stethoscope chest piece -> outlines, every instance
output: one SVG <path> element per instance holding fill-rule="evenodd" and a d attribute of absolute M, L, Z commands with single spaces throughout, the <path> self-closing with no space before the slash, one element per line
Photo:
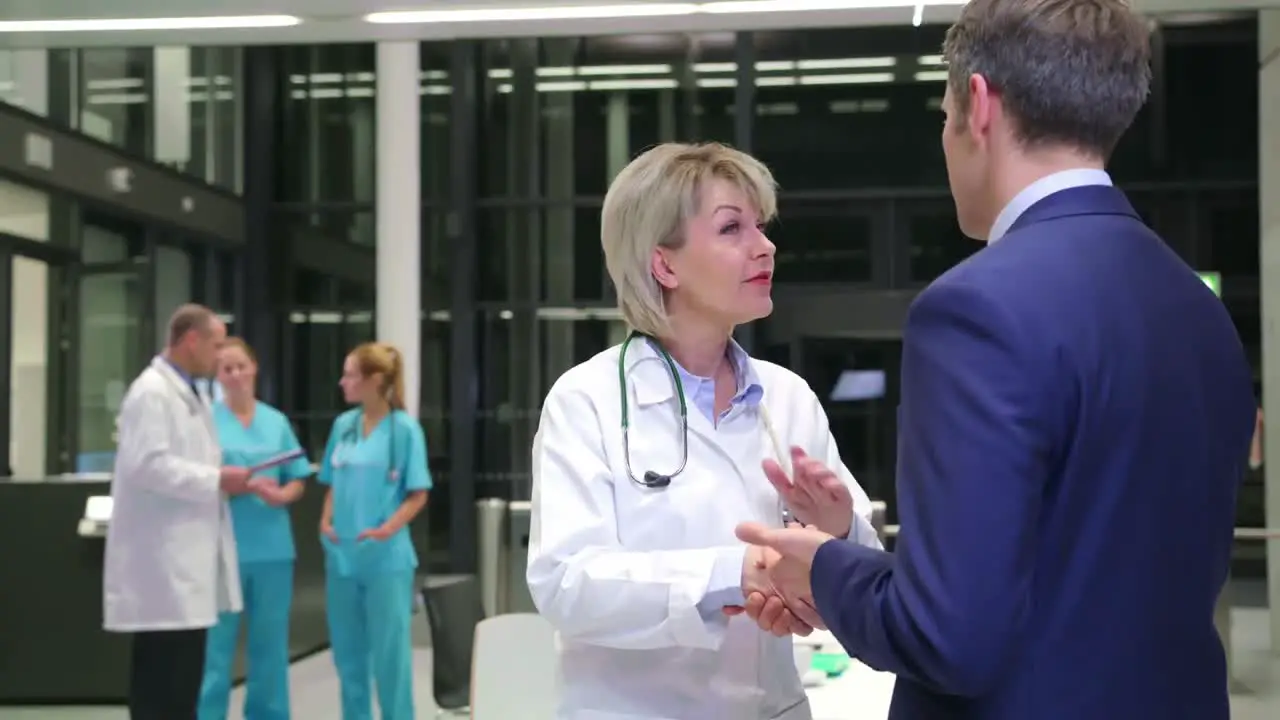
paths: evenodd
<path fill-rule="evenodd" d="M 670 485 L 673 476 L 660 474 L 651 470 L 645 472 L 639 483 L 645 487 L 655 489 L 664 489 Z"/>

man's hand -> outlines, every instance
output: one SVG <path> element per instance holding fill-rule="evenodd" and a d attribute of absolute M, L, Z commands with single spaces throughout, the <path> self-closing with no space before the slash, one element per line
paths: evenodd
<path fill-rule="evenodd" d="M 250 472 L 248 468 L 233 466 L 225 466 L 221 468 L 220 479 L 220 487 L 223 492 L 229 495 L 238 495 L 249 491 L 249 486 Z"/>
<path fill-rule="evenodd" d="M 814 629 L 825 629 L 825 625 L 814 606 L 808 580 L 808 569 L 795 561 L 785 558 L 775 551 L 765 548 L 764 553 L 766 574 L 770 579 L 771 593 L 753 592 L 747 594 L 744 612 L 764 630 L 773 632 L 785 612 L 801 625 L 797 630 L 793 622 L 791 634 L 806 636 Z"/>
<path fill-rule="evenodd" d="M 747 593 L 746 613 L 764 629 L 771 631 L 776 627 L 775 618 L 784 611 L 809 628 L 826 628 L 813 603 L 810 585 L 810 574 L 813 558 L 820 546 L 833 538 L 817 529 L 794 527 L 784 529 L 770 528 L 758 523 L 739 524 L 736 532 L 739 538 L 762 551 L 763 569 L 768 578 L 771 592 L 753 591 Z"/>
<path fill-rule="evenodd" d="M 833 471 L 798 447 L 792 447 L 791 452 L 793 477 L 789 478 L 776 460 L 768 459 L 763 462 L 764 472 L 796 519 L 805 525 L 813 526 L 830 536 L 843 538 L 848 536 L 854 522 L 853 501 L 850 490 Z"/>
<path fill-rule="evenodd" d="M 748 548 L 744 561 L 742 587 L 743 593 L 748 599 L 748 608 L 733 606 L 724 609 L 726 615 L 733 616 L 746 612 L 762 629 L 779 637 L 795 634 L 806 636 L 812 631 L 812 627 L 797 618 L 776 595 L 768 576 L 770 563 L 777 558 L 771 556 L 762 548 L 753 546 Z M 757 611 L 752 615 L 751 598 L 757 598 L 756 603 L 763 608 L 769 598 L 776 601 L 767 615 Z"/>

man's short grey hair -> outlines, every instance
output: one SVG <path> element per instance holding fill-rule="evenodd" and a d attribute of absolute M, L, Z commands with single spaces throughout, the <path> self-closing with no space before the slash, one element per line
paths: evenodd
<path fill-rule="evenodd" d="M 191 303 L 182 305 L 176 309 L 170 318 L 168 326 L 168 347 L 176 347 L 190 331 L 207 332 L 211 327 L 216 315 L 210 308 L 197 304 Z"/>
<path fill-rule="evenodd" d="M 776 215 L 776 184 L 768 167 L 750 155 L 718 143 L 692 144 L 666 143 L 644 152 L 624 168 L 613 181 L 604 200 L 601 224 L 601 239 L 607 270 L 615 286 L 619 308 L 627 324 L 634 330 L 654 336 L 664 335 L 669 328 L 663 289 L 651 273 L 653 251 L 660 246 L 677 250 L 685 243 L 684 223 L 698 213 L 702 190 L 706 183 L 719 179 L 734 185 L 746 195 L 764 223 Z"/>
<path fill-rule="evenodd" d="M 1017 139 L 1030 150 L 1052 145 L 1071 147 L 1104 160 L 1108 158 L 1145 103 L 1150 88 L 1150 31 L 1146 20 L 1132 9 L 1128 0 L 970 0 L 947 35 L 942 52 L 949 65 L 949 86 L 957 112 L 966 113 L 969 106 L 969 77 L 979 73 L 1002 99 L 1005 112 L 1012 118 Z"/>

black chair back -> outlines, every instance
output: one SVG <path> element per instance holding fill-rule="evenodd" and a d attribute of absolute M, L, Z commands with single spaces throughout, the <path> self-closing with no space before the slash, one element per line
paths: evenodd
<path fill-rule="evenodd" d="M 433 672 L 433 695 L 438 707 L 445 710 L 458 710 L 470 706 L 470 698 L 473 644 L 476 625 L 485 618 L 478 583 L 472 575 L 443 575 L 428 577 L 421 590 L 432 636 Z"/>

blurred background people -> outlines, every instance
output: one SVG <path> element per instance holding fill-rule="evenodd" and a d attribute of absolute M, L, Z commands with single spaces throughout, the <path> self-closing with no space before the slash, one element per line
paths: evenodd
<path fill-rule="evenodd" d="M 237 555 L 227 496 L 249 492 L 249 471 L 241 465 L 224 465 L 209 402 L 196 390 L 195 379 L 212 376 L 216 369 L 218 352 L 227 332 L 222 321 L 207 307 L 183 304 L 169 320 L 167 348 L 132 383 L 122 401 L 118 422 L 119 441 L 111 487 L 113 514 L 107 530 L 104 576 L 104 626 L 107 631 L 132 633 L 129 707 L 131 720 L 172 720 L 195 717 L 206 650 L 206 630 L 216 623 L 219 612 L 237 612 L 242 608 Z"/>
<path fill-rule="evenodd" d="M 198 720 L 223 720 L 227 715 L 232 668 L 242 615 L 246 626 L 247 671 L 244 717 L 254 720 L 287 720 L 290 716 L 288 680 L 289 658 L 289 620 L 293 594 L 293 567 L 296 554 L 288 506 L 303 496 L 304 480 L 312 474 L 310 461 L 302 453 L 284 463 L 255 471 L 250 483 L 255 492 L 231 498 L 230 505 L 238 552 L 244 603 L 243 612 L 221 612 L 218 623 L 209 632 Z M 218 355 L 217 387 L 221 387 L 223 400 L 214 404 L 213 414 L 225 464 L 252 467 L 301 449 L 290 423 L 280 411 L 256 398 L 257 361 L 253 352 L 242 339 L 228 337 Z"/>
<path fill-rule="evenodd" d="M 404 366 L 400 352 L 384 343 L 366 343 L 355 348 L 345 359 L 340 383 L 345 400 L 358 406 L 337 417 L 332 427 L 318 478 L 327 488 L 320 530 L 326 557 L 326 598 L 331 647 L 340 685 L 343 720 L 371 719 L 370 679 L 376 689 L 382 720 L 412 720 L 414 716 L 412 653 L 410 628 L 414 593 L 413 581 L 418 562 L 407 525 L 424 508 L 432 483 L 427 464 L 426 440 L 419 421 L 404 411 Z"/>

